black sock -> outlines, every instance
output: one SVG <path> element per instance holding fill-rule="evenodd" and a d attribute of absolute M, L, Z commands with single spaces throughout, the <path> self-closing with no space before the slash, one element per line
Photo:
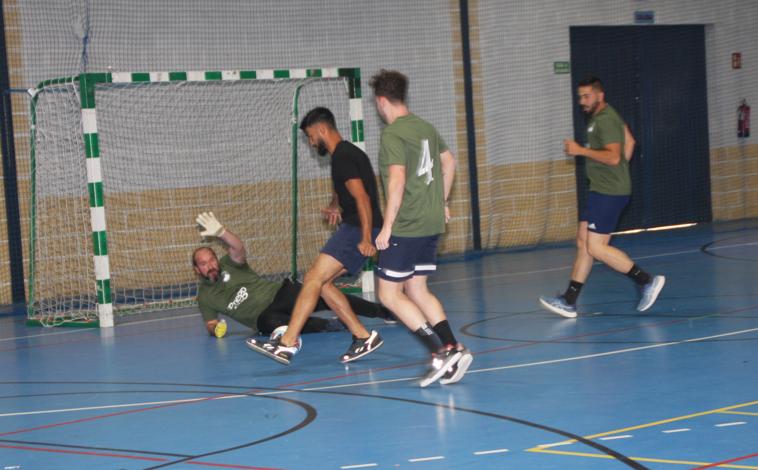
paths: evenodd
<path fill-rule="evenodd" d="M 457 342 L 447 320 L 443 320 L 432 327 L 435 333 L 437 334 L 444 346 L 450 346 L 448 345 L 456 346 Z"/>
<path fill-rule="evenodd" d="M 426 323 L 413 333 L 419 338 L 419 339 L 427 348 L 433 354 L 438 352 L 442 347 L 442 343 L 439 337 L 435 332 L 429 325 L 430 324 Z"/>
<path fill-rule="evenodd" d="M 583 283 L 571 280 L 569 285 L 563 296 L 566 301 L 569 305 L 575 305 L 578 297 L 580 293 L 583 286 Z"/>
<path fill-rule="evenodd" d="M 642 286 L 647 284 L 650 282 L 651 278 L 650 274 L 646 272 L 639 267 L 635 263 L 630 271 L 626 275 L 633 280 L 639 285 Z"/>

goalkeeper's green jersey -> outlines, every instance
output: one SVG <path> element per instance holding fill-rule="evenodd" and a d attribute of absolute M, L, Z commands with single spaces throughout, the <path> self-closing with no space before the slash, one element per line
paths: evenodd
<path fill-rule="evenodd" d="M 216 283 L 204 278 L 200 283 L 197 297 L 200 310 L 204 321 L 217 319 L 219 314 L 224 314 L 256 331 L 257 331 L 257 320 L 261 313 L 272 303 L 277 292 L 282 287 L 282 282 L 276 282 L 265 279 L 259 275 L 246 263 L 238 264 L 232 261 L 229 256 L 225 255 L 220 259 L 219 266 L 220 271 Z"/>

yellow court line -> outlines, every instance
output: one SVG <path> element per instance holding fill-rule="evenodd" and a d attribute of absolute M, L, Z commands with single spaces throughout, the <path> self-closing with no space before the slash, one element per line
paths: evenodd
<path fill-rule="evenodd" d="M 749 406 L 758 405 L 758 401 L 754 401 L 745 403 L 691 414 L 673 418 L 666 419 L 644 424 L 629 427 L 605 432 L 587 436 L 584 436 L 584 439 L 593 439 L 614 434 L 651 427 L 701 416 L 717 413 L 721 413 L 732 410 Z M 568 444 L 578 442 L 578 440 L 572 439 L 549 445 L 551 446 L 559 444 Z M 537 446 L 526 450 L 529 451 L 539 451 L 544 450 L 545 446 Z"/>
<path fill-rule="evenodd" d="M 710 465 L 713 463 L 692 461 L 678 460 L 660 459 L 640 457 L 628 457 L 629 459 L 640 462 L 664 463 L 671 464 L 702 466 Z M 562 451 L 547 449 L 540 449 L 533 452 L 548 453 L 562 455 L 587 457 L 609 459 L 615 459 L 615 457 L 605 454 L 601 454 L 578 452 Z M 717 467 L 720 468 L 732 468 L 739 469 L 758 470 L 758 466 L 751 466 L 728 464 L 722 464 Z"/>
<path fill-rule="evenodd" d="M 753 416 L 758 416 L 758 412 L 748 412 L 730 411 L 725 411 L 721 413 L 728 414 L 748 415 Z"/>

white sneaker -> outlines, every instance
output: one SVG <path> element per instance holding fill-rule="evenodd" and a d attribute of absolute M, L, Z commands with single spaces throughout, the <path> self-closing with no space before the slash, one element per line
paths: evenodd
<path fill-rule="evenodd" d="M 551 297 L 540 296 L 539 301 L 542 307 L 549 311 L 567 318 L 576 318 L 577 314 L 576 307 L 567 303 L 563 296 Z"/>
<path fill-rule="evenodd" d="M 641 312 L 647 310 L 652 307 L 665 284 L 665 277 L 661 275 L 656 275 L 650 282 L 642 287 L 642 297 L 636 309 Z"/>

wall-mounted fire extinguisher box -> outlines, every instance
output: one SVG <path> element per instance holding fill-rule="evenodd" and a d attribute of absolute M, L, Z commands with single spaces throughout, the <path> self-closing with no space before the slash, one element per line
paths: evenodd
<path fill-rule="evenodd" d="M 750 107 L 744 98 L 738 108 L 738 123 L 737 136 L 740 138 L 746 138 L 750 136 Z"/>

